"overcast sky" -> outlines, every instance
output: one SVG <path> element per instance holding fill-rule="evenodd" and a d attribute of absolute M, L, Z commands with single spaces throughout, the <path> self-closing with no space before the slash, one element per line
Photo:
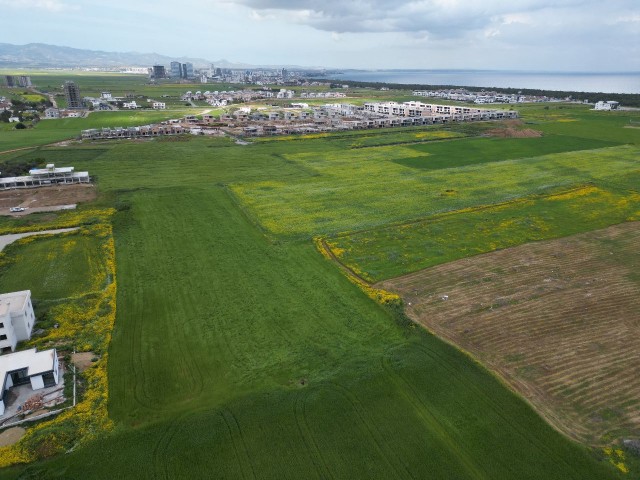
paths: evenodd
<path fill-rule="evenodd" d="M 291 64 L 347 68 L 504 69 L 558 71 L 640 71 L 640 0 L 204 0 L 0 0 L 0 11 L 5 20 L 0 31 L 0 42 L 21 44 L 38 42 L 98 50 L 152 52 L 173 56 L 203 57 L 212 60 L 222 59 L 253 64 Z"/>

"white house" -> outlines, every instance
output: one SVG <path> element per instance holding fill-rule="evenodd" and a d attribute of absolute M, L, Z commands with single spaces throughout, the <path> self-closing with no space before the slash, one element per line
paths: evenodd
<path fill-rule="evenodd" d="M 138 107 L 138 106 L 135 100 L 134 101 L 128 102 L 123 102 L 123 103 L 122 107 L 126 109 L 137 109 Z"/>
<path fill-rule="evenodd" d="M 162 102 L 153 102 L 152 104 L 152 108 L 155 109 L 166 109 L 166 103 Z"/>
<path fill-rule="evenodd" d="M 613 101 L 599 101 L 594 105 L 594 110 L 604 110 L 608 111 L 613 110 L 617 110 L 619 106 L 619 102 Z"/>
<path fill-rule="evenodd" d="M 6 391 L 15 386 L 26 384 L 31 384 L 32 390 L 37 390 L 59 384 L 59 363 L 56 350 L 54 349 L 38 352 L 34 348 L 32 349 L 18 352 L 6 355 L 0 356 L 0 416 L 4 414 L 5 409 L 4 400 L 4 396 Z"/>
<path fill-rule="evenodd" d="M 0 354 L 16 351 L 15 350 L 18 341 L 29 340 L 35 321 L 35 316 L 31 300 L 31 293 L 29 289 L 24 291 L 15 292 L 0 295 Z"/>
<path fill-rule="evenodd" d="M 60 110 L 56 108 L 50 107 L 45 110 L 45 118 L 60 118 Z"/>

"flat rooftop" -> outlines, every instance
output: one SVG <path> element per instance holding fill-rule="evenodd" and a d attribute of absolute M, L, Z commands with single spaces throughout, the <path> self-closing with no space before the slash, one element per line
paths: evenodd
<path fill-rule="evenodd" d="M 8 177 L 0 178 L 0 184 L 20 182 L 26 181 L 27 182 L 48 180 L 48 178 L 37 177 L 31 176 L 21 176 L 19 177 Z M 89 172 L 74 172 L 70 178 L 83 178 L 89 176 Z"/>
<path fill-rule="evenodd" d="M 3 389 L 4 387 L 7 375 L 11 372 L 27 368 L 27 375 L 30 376 L 45 373 L 53 370 L 56 358 L 56 350 L 53 349 L 37 352 L 36 348 L 27 350 L 8 354 L 0 355 L 0 383 Z"/>
<path fill-rule="evenodd" d="M 54 173 L 71 173 L 74 171 L 74 167 L 60 167 L 62 168 L 48 167 L 50 168 L 38 169 L 32 169 L 29 171 L 30 175 L 46 175 Z"/>
<path fill-rule="evenodd" d="M 24 308 L 27 301 L 31 294 L 30 290 L 24 290 L 26 291 L 21 291 L 3 294 L 0 294 L 0 315 L 4 315 L 8 312 L 21 312 Z"/>

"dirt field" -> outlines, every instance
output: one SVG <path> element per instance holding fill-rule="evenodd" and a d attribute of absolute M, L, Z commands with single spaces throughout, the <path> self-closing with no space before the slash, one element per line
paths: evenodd
<path fill-rule="evenodd" d="M 72 354 L 72 363 L 78 368 L 79 372 L 82 372 L 88 368 L 93 364 L 92 359 L 97 356 L 92 352 L 81 352 L 79 353 Z"/>
<path fill-rule="evenodd" d="M 25 433 L 25 429 L 21 427 L 12 427 L 0 432 L 0 447 L 8 446 L 13 444 L 20 440 Z"/>
<path fill-rule="evenodd" d="M 640 222 L 634 222 L 558 240 L 534 243 L 453 262 L 380 283 L 382 288 L 400 293 L 406 302 L 408 315 L 437 334 L 466 350 L 504 378 L 506 382 L 528 399 L 540 413 L 559 429 L 575 439 L 596 445 L 611 439 L 640 437 Z"/>
<path fill-rule="evenodd" d="M 77 185 L 61 185 L 36 188 L 8 190 L 0 191 L 0 208 L 5 214 L 4 209 L 19 206 L 31 208 L 38 207 L 44 207 L 64 205 L 80 203 L 90 201 L 96 198 L 96 190 L 94 186 L 90 184 Z"/>

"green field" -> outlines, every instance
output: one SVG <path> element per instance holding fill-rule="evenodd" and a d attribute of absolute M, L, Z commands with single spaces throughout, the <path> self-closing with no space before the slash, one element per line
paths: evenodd
<path fill-rule="evenodd" d="M 93 128 L 142 125 L 183 116 L 184 111 L 163 110 L 165 111 L 115 111 L 93 112 L 86 118 L 73 118 L 42 120 L 33 128 L 21 130 L 15 130 L 12 124 L 0 124 L 0 152 L 14 149 L 44 145 L 68 139 L 75 139 L 80 137 L 81 130 Z"/>
<path fill-rule="evenodd" d="M 100 196 L 95 205 L 116 207 L 112 218 L 117 270 L 117 315 L 108 357 L 108 412 L 116 427 L 91 441 L 68 447 L 74 451 L 29 465 L 0 469 L 0 478 L 293 478 L 600 479 L 621 477 L 600 451 L 574 443 L 550 427 L 521 399 L 473 359 L 408 321 L 399 307 L 379 306 L 315 249 L 311 237 L 322 234 L 346 262 L 372 280 L 497 248 L 593 229 L 634 218 L 640 209 L 638 197 L 640 134 L 624 127 L 628 113 L 602 120 L 580 106 L 561 110 L 579 121 L 560 123 L 555 111 L 532 105 L 523 119 L 548 132 L 541 138 L 517 139 L 459 138 L 480 133 L 487 127 L 349 132 L 317 137 L 260 140 L 243 147 L 226 138 L 155 139 L 143 142 L 123 141 L 41 148 L 4 155 L 11 163 L 34 159 L 69 164 L 96 177 Z M 94 263 L 95 237 L 79 237 L 69 254 L 49 258 L 49 252 L 64 249 L 65 238 L 40 239 L 8 250 L 11 261 L 0 283 L 4 289 L 30 284 L 44 299 L 94 290 L 101 266 Z M 0 233 L 76 223 L 89 228 L 97 221 L 88 206 L 74 213 L 42 214 L 15 220 L 0 216 Z M 16 144 L 39 143 L 38 125 Z M 608 122 L 605 131 L 591 137 L 592 123 Z M 58 286 L 46 283 L 49 275 L 61 275 Z"/>
<path fill-rule="evenodd" d="M 52 478 L 112 478 L 116 471 L 120 478 L 205 478 L 213 472 L 219 477 L 300 478 L 388 478 L 392 477 L 491 478 L 544 478 L 610 478 L 611 470 L 549 428 L 529 407 L 461 353 L 422 331 L 396 322 L 392 315 L 373 303 L 306 242 L 281 244 L 268 241 L 249 223 L 221 187 L 203 185 L 186 189 L 168 184 L 120 196 L 132 208 L 116 215 L 115 226 L 118 272 L 118 318 L 110 352 L 110 413 L 119 426 L 114 434 L 63 457 L 27 468 L 24 474 Z"/>
<path fill-rule="evenodd" d="M 563 193 L 525 198 L 500 205 L 467 210 L 433 217 L 420 221 L 351 233 L 327 239 L 327 243 L 339 260 L 368 281 L 374 282 L 399 276 L 436 265 L 466 257 L 535 241 L 566 236 L 633 220 L 640 220 L 640 194 L 626 191 L 610 191 L 591 186 L 583 186 Z"/>
<path fill-rule="evenodd" d="M 9 256 L 13 250 L 19 252 L 19 259 L 1 268 L 0 291 L 6 292 L 31 289 L 34 300 L 54 300 L 66 297 L 77 296 L 100 289 L 103 285 L 104 272 L 99 262 L 100 254 L 99 242 L 95 238 L 75 233 L 62 235 L 30 237 L 19 244 L 7 246 L 3 252 Z"/>
<path fill-rule="evenodd" d="M 632 185 L 637 178 L 637 159 L 640 149 L 631 146 L 579 151 L 436 170 L 415 169 L 399 165 L 396 160 L 422 157 L 421 146 L 401 146 L 397 147 L 378 147 L 346 151 L 319 151 L 281 155 L 308 173 L 307 177 L 297 181 L 270 180 L 258 182 L 235 183 L 230 187 L 238 199 L 269 233 L 299 237 L 369 228 L 389 223 L 417 219 L 444 212 L 502 202 L 528 195 L 549 192 L 587 182 L 608 181 Z M 447 145 L 455 150 L 460 142 L 454 141 Z"/>

